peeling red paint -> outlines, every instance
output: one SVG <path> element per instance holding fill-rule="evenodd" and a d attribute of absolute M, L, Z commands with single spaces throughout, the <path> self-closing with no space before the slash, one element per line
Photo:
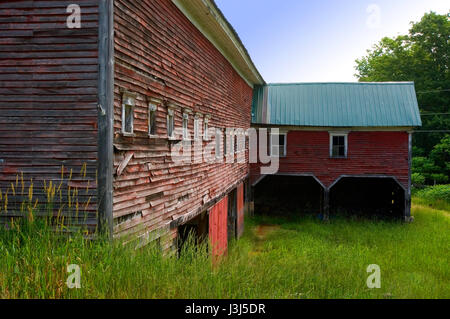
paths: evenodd
<path fill-rule="evenodd" d="M 210 211 L 209 220 L 209 235 L 210 241 L 212 248 L 212 255 L 215 257 L 221 257 L 227 253 L 228 245 L 227 226 L 228 200 L 228 196 L 225 196 L 222 200 L 215 205 Z"/>

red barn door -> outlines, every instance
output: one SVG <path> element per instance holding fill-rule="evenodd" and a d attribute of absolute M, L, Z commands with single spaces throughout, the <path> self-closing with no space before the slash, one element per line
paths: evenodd
<path fill-rule="evenodd" d="M 228 242 L 227 238 L 228 205 L 228 196 L 225 196 L 224 198 L 213 207 L 212 207 L 210 211 L 209 222 L 209 236 L 212 248 L 212 255 L 215 257 L 219 257 L 225 255 L 227 252 Z"/>

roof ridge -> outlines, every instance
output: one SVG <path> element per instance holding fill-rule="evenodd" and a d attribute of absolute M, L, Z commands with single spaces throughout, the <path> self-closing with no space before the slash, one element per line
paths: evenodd
<path fill-rule="evenodd" d="M 286 86 L 305 85 L 324 85 L 328 84 L 341 85 L 409 85 L 413 85 L 416 83 L 412 81 L 400 81 L 398 82 L 303 82 L 281 83 L 269 83 L 265 85 L 268 86 Z"/>

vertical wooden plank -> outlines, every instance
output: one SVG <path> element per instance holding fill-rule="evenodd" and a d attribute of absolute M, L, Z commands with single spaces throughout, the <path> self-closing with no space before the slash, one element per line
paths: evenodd
<path fill-rule="evenodd" d="M 220 242 L 221 242 L 220 248 L 219 252 L 221 256 L 227 254 L 228 246 L 228 196 L 225 196 L 224 200 L 222 200 L 221 221 L 220 219 L 219 228 L 221 229 L 222 233 Z"/>
<path fill-rule="evenodd" d="M 213 257 L 221 257 L 227 253 L 228 243 L 227 234 L 228 202 L 228 198 L 226 195 L 222 200 L 215 205 L 210 211 L 210 232 L 209 236 L 212 249 L 212 253 Z"/>
<path fill-rule="evenodd" d="M 326 222 L 327 221 L 329 220 L 330 204 L 330 191 L 329 189 L 325 189 L 324 191 L 323 202 L 323 218 Z"/>
<path fill-rule="evenodd" d="M 412 176 L 412 133 L 408 133 L 408 137 L 408 184 L 407 189 L 405 195 L 405 221 L 409 222 L 410 221 L 412 220 L 411 215 L 411 198 Z"/>
<path fill-rule="evenodd" d="M 99 2 L 99 83 L 98 94 L 99 102 L 98 125 L 98 193 L 99 230 L 107 232 L 111 237 L 113 233 L 113 186 L 113 133 L 114 111 L 113 96 L 114 80 L 114 42 L 113 1 L 101 0 Z"/>

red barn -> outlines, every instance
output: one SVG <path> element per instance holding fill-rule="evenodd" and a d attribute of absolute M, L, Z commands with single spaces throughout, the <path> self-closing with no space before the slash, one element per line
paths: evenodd
<path fill-rule="evenodd" d="M 257 128 L 278 129 L 268 140 L 270 155 L 279 157 L 279 168 L 276 174 L 261 175 L 261 163 L 252 164 L 251 175 L 256 210 L 275 210 L 287 203 L 294 203 L 289 209 L 295 209 L 301 206 L 306 210 L 321 213 L 326 219 L 331 214 L 351 211 L 410 218 L 411 194 L 411 171 L 412 133 L 415 127 L 421 126 L 420 114 L 413 83 L 301 83 L 297 84 L 277 84 L 262 86 L 255 90 L 252 114 L 253 126 Z"/>
<path fill-rule="evenodd" d="M 208 235 L 225 248 L 227 239 L 242 233 L 243 185 L 249 175 L 248 161 L 230 165 L 223 159 L 249 155 L 245 148 L 238 151 L 227 149 L 221 134 L 229 127 L 246 129 L 250 127 L 253 86 L 264 84 L 240 40 L 212 0 L 95 0 L 13 1 L 5 0 L 0 3 L 0 16 L 2 20 L 0 56 L 0 188 L 3 194 L 1 222 L 21 216 L 13 205 L 15 200 L 20 203 L 16 189 L 21 187 L 22 174 L 27 192 L 33 180 L 34 198 L 44 204 L 49 194 L 58 201 L 50 214 L 66 213 L 75 223 L 88 225 L 92 231 L 101 226 L 116 237 L 131 236 L 140 238 L 142 244 L 152 240 L 157 240 L 165 251 L 176 247 L 175 238 L 184 239 L 188 231 L 194 231 L 199 237 Z M 213 144 L 214 162 L 196 161 L 195 153 L 188 161 L 178 161 L 175 150 L 180 144 L 202 149 L 208 145 Z M 9 195 L 9 206 L 5 209 L 5 194 Z"/>
<path fill-rule="evenodd" d="M 307 206 L 328 216 L 330 212 L 358 208 L 394 211 L 409 217 L 410 196 L 411 131 L 421 124 L 413 84 L 314 84 L 266 85 L 237 35 L 212 0 L 73 0 L 35 1 L 5 0 L 0 3 L 0 182 L 0 223 L 23 217 L 29 209 L 40 207 L 43 213 L 69 220 L 74 226 L 84 225 L 92 232 L 100 228 L 116 238 L 139 238 L 139 246 L 155 240 L 165 252 L 181 247 L 188 233 L 193 232 L 199 241 L 209 237 L 217 254 L 225 254 L 229 239 L 243 234 L 244 202 L 249 196 L 247 182 L 251 174 L 255 200 L 286 195 L 304 201 Z M 260 176 L 260 164 L 249 165 L 250 153 L 242 133 L 251 128 L 252 121 L 256 128 L 278 128 L 282 133 L 270 147 L 273 156 L 282 155 L 279 170 L 274 176 Z M 230 128 L 241 129 L 237 134 L 228 132 Z"/>

